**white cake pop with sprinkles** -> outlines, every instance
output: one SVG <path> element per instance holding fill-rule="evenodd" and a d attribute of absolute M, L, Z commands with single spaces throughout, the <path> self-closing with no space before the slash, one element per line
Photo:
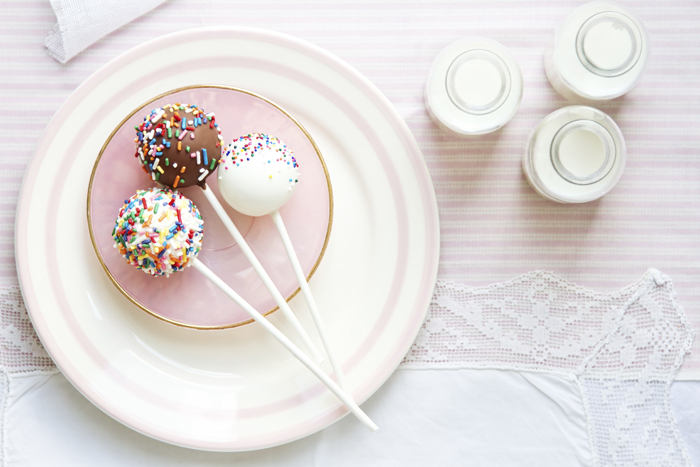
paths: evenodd
<path fill-rule="evenodd" d="M 250 134 L 233 140 L 224 151 L 218 172 L 219 189 L 223 197 L 235 210 L 250 216 L 261 216 L 277 210 L 290 199 L 299 180 L 298 164 L 292 152 L 278 138 L 262 134 Z"/>
<path fill-rule="evenodd" d="M 168 276 L 189 266 L 190 261 L 196 257 L 201 249 L 203 234 L 203 220 L 196 206 L 187 198 L 178 192 L 167 189 L 150 188 L 138 192 L 128 200 L 120 210 L 111 235 L 115 241 L 114 246 L 131 265 L 153 276 Z"/>

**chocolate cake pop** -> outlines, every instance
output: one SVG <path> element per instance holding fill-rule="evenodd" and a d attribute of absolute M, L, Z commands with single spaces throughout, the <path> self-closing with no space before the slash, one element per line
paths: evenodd
<path fill-rule="evenodd" d="M 196 185 L 204 185 L 206 178 L 215 170 L 220 159 L 223 141 L 214 113 L 208 113 L 194 105 L 176 103 L 152 110 L 150 115 L 144 117 L 144 122 L 135 127 L 137 148 L 135 155 L 143 165 L 144 171 L 150 175 L 152 180 L 173 188 L 181 188 Z"/>
<path fill-rule="evenodd" d="M 195 259 L 202 246 L 203 230 L 203 219 L 193 202 L 177 192 L 167 189 L 150 188 L 138 192 L 125 202 L 119 213 L 112 234 L 115 241 L 114 247 L 118 249 L 120 254 L 133 266 L 153 276 L 169 275 L 188 266 L 191 259 Z"/>

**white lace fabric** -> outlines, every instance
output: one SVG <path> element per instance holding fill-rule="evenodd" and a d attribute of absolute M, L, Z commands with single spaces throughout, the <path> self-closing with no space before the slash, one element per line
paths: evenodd
<path fill-rule="evenodd" d="M 35 332 L 24 305 L 19 287 L 0 289 L 0 368 L 3 372 L 12 374 L 40 370 L 48 370 L 56 367 L 44 348 Z"/>
<path fill-rule="evenodd" d="M 509 282 L 481 288 L 473 288 L 438 280 L 428 316 L 416 341 L 402 363 L 404 368 L 435 369 L 473 368 L 552 372 L 576 378 L 587 413 L 589 438 L 596 465 L 691 466 L 690 459 L 677 429 L 670 407 L 670 386 L 692 344 L 694 334 L 676 298 L 670 279 L 656 270 L 649 270 L 640 281 L 618 292 L 606 295 L 595 293 L 569 283 L 549 273 L 537 272 L 526 274 Z"/>
<path fill-rule="evenodd" d="M 0 465 L 5 465 L 5 439 L 7 430 L 11 428 L 6 426 L 6 417 L 8 394 L 11 378 L 21 375 L 33 375 L 48 371 L 57 372 L 55 365 L 44 348 L 35 332 L 26 310 L 19 287 L 0 288 L 0 375 L 0 430 Z"/>
<path fill-rule="evenodd" d="M 635 284 L 612 294 L 599 294 L 574 285 L 546 272 L 531 272 L 508 282 L 487 287 L 473 288 L 438 280 L 427 318 L 415 342 L 401 364 L 405 369 L 495 369 L 552 373 L 576 380 L 587 417 L 589 442 L 596 466 L 691 466 L 689 456 L 677 429 L 670 407 L 670 386 L 692 344 L 694 334 L 676 298 L 670 279 L 656 270 L 650 270 Z M 12 375 L 57 371 L 35 333 L 23 304 L 20 291 L 16 288 L 0 289 L 0 368 L 4 377 L 0 382 L 0 407 L 4 429 L 6 392 Z"/>

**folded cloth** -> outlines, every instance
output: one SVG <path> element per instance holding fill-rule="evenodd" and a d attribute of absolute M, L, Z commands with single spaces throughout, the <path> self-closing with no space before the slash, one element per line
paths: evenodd
<path fill-rule="evenodd" d="M 93 0 L 49 0 L 57 18 L 57 23 L 44 41 L 49 55 L 61 63 L 65 63 L 80 52 L 104 36 L 146 13 L 164 2 L 166 0 L 101 0 L 97 3 Z"/>

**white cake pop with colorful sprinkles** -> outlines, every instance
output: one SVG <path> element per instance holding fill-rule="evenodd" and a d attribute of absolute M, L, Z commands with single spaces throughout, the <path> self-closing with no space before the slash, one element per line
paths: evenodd
<path fill-rule="evenodd" d="M 299 180 L 298 164 L 293 154 L 282 141 L 275 137 L 262 134 L 251 134 L 234 139 L 224 150 L 218 171 L 219 189 L 223 197 L 235 210 L 250 216 L 260 216 L 272 213 L 289 201 Z"/>
<path fill-rule="evenodd" d="M 150 188 L 138 192 L 125 202 L 119 213 L 112 234 L 115 241 L 114 246 L 131 265 L 153 276 L 168 276 L 189 266 L 189 262 L 196 257 L 202 247 L 203 231 L 203 219 L 193 202 L 178 192 L 167 189 Z"/>

